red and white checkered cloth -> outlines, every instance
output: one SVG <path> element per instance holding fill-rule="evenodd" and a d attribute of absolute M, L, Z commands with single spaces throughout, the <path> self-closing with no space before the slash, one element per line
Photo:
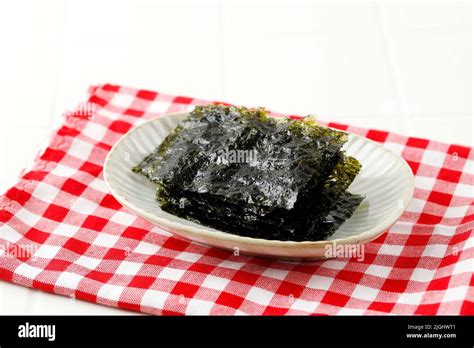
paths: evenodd
<path fill-rule="evenodd" d="M 42 290 L 102 304 L 156 314 L 474 314 L 474 205 L 473 201 L 474 169 L 474 153 L 471 148 L 404 136 L 382 131 L 362 129 L 333 123 L 328 125 L 376 140 L 405 158 L 416 175 L 416 188 L 414 198 L 405 214 L 389 231 L 365 246 L 364 260 L 343 258 L 307 263 L 292 263 L 241 255 L 197 244 L 175 237 L 128 212 L 108 193 L 102 177 L 102 167 L 107 154 L 113 144 L 134 125 L 163 113 L 186 110 L 208 101 L 106 84 L 92 88 L 89 102 L 96 104 L 96 112 L 91 118 L 68 115 L 64 124 L 53 136 L 49 145 L 15 185 L 0 198 L 0 279 Z"/>

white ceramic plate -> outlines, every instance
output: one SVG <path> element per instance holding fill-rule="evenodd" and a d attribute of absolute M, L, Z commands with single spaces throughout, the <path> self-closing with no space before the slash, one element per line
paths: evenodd
<path fill-rule="evenodd" d="M 376 238 L 389 228 L 401 215 L 408 205 L 414 190 L 414 178 L 410 168 L 402 158 L 377 143 L 365 138 L 350 134 L 348 143 L 344 147 L 348 154 L 358 159 L 362 164 L 362 170 L 351 185 L 349 191 L 356 194 L 362 194 L 367 197 L 356 210 L 351 218 L 344 223 L 329 240 L 297 242 L 257 239 L 226 233 L 191 222 L 162 211 L 155 200 L 155 188 L 147 179 L 132 172 L 131 167 L 137 164 L 158 146 L 166 136 L 187 114 L 182 112 L 162 116 L 148 121 L 132 129 L 117 142 L 108 154 L 104 166 L 104 179 L 112 195 L 123 205 L 137 215 L 166 230 L 185 238 L 208 245 L 248 254 L 292 260 L 314 260 L 335 257 L 334 251 L 349 250 L 339 245 L 356 245 L 366 243 Z"/>

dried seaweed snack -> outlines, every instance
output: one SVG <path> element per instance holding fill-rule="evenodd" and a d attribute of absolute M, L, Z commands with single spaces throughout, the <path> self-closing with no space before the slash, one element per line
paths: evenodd
<path fill-rule="evenodd" d="M 345 220 L 351 216 L 355 209 L 364 198 L 361 196 L 355 196 L 352 200 L 351 194 L 346 191 L 361 169 L 361 165 L 354 157 L 347 156 L 341 151 L 339 159 L 329 175 L 326 179 L 321 188 L 316 186 L 311 193 L 298 201 L 291 218 L 285 219 L 288 221 L 296 221 L 298 228 L 296 234 L 299 240 L 321 240 L 326 238 L 336 231 L 336 230 Z M 339 219 L 343 216 L 347 217 L 343 220 Z"/>
<path fill-rule="evenodd" d="M 331 130 L 319 126 L 310 118 L 297 121 L 285 119 L 278 121 L 267 116 L 263 109 L 251 110 L 243 108 L 213 106 L 199 107 L 167 137 L 157 150 L 145 158 L 134 170 L 143 174 L 155 183 L 167 187 L 178 186 L 187 191 L 225 196 L 227 202 L 246 203 L 254 207 L 256 213 L 264 214 L 277 208 L 291 209 L 296 201 L 297 197 L 326 177 L 338 159 L 339 150 L 346 140 L 345 133 Z M 238 163 L 222 162 L 219 152 L 246 151 L 256 153 L 257 161 Z"/>
<path fill-rule="evenodd" d="M 349 194 L 346 190 L 360 169 L 360 164 L 353 158 L 346 156 L 342 156 L 324 183 L 322 191 L 317 193 L 306 202 L 299 201 L 294 209 L 290 210 L 278 209 L 265 216 L 256 215 L 245 205 L 232 206 L 224 201 L 221 197 L 204 194 L 192 194 L 178 190 L 170 193 L 159 192 L 158 197 L 168 197 L 164 200 L 159 203 L 163 209 L 175 215 L 221 230 L 245 236 L 268 239 L 301 241 L 306 240 L 323 240 L 332 234 L 353 212 L 360 203 L 364 197 Z"/>
<path fill-rule="evenodd" d="M 203 224 L 230 232 L 253 237 L 286 240 L 316 240 L 324 238 L 338 227 L 337 222 L 331 223 L 330 212 L 336 209 L 337 200 L 344 192 L 361 167 L 356 160 L 345 156 L 340 150 L 347 138 L 345 133 L 318 126 L 312 117 L 296 121 L 286 119 L 278 120 L 269 117 L 263 109 L 251 109 L 210 105 L 206 107 L 197 107 L 163 142 L 158 148 L 132 170 L 137 173 L 141 173 L 157 185 L 157 200 L 163 209 L 174 214 Z M 249 161 L 235 162 L 221 159 L 219 153 L 239 150 L 252 151 L 258 155 Z M 350 217 L 354 207 L 346 204 L 344 209 Z"/>

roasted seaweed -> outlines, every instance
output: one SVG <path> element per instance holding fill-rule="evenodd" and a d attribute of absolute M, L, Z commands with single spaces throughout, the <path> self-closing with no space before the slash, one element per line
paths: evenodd
<path fill-rule="evenodd" d="M 341 148 L 347 140 L 347 135 L 342 132 L 319 126 L 312 116 L 298 120 L 269 118 L 265 110 L 211 105 L 205 107 L 197 107 L 162 143 L 154 152 L 144 158 L 132 171 L 145 176 L 157 186 L 157 199 L 162 209 L 178 216 L 229 232 L 257 238 L 285 240 L 318 240 L 327 238 L 351 215 L 362 199 L 347 192 L 347 188 L 360 170 L 360 163 L 355 159 L 345 155 Z"/>

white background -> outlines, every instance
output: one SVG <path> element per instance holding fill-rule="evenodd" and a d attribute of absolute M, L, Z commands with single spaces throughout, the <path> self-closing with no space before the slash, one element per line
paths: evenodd
<path fill-rule="evenodd" d="M 253 106 L 265 106 L 275 111 L 297 114 L 316 114 L 322 119 L 394 131 L 405 134 L 472 146 L 472 5 L 469 1 L 419 2 L 340 2 L 250 1 L 241 3 L 218 1 L 197 2 L 167 1 L 68 1 L 0 0 L 0 192 L 12 185 L 23 167 L 29 163 L 60 121 L 62 112 L 82 100 L 89 85 L 107 82 Z M 2 282 L 0 286 L 0 314 L 106 314 L 127 312 L 47 294 Z"/>

